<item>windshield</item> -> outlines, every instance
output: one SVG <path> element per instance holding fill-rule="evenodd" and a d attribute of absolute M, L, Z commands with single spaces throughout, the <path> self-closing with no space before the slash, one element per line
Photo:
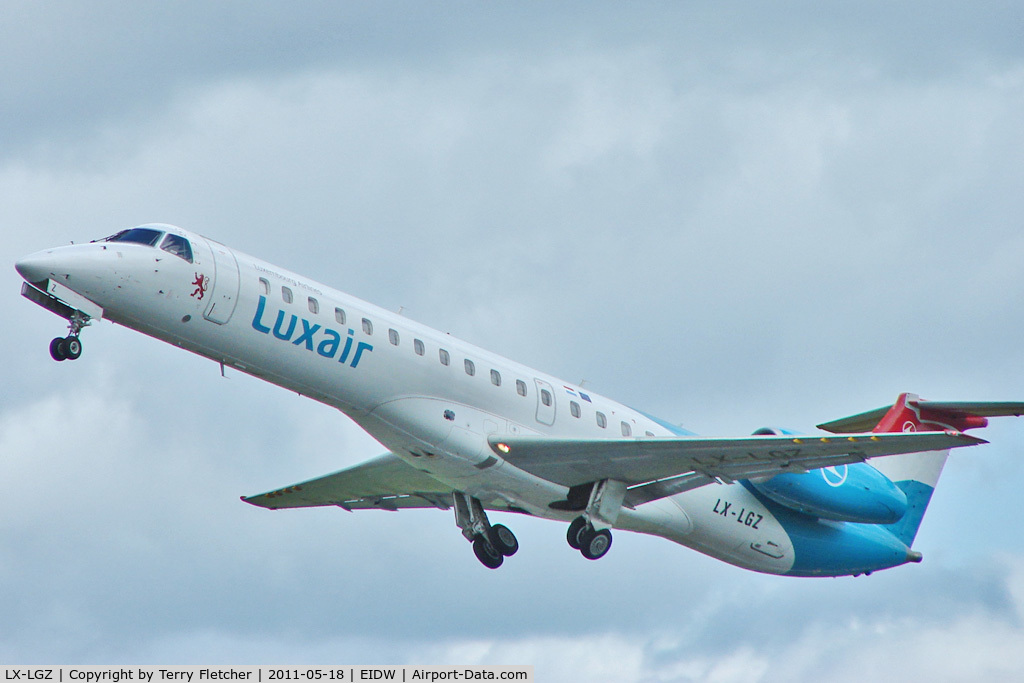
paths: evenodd
<path fill-rule="evenodd" d="M 180 257 L 189 263 L 193 262 L 192 250 L 188 241 L 184 238 L 174 234 L 168 233 L 160 248 L 165 251 Z"/>
<path fill-rule="evenodd" d="M 124 230 L 102 240 L 108 242 L 126 242 L 143 244 L 155 247 L 163 233 L 162 231 L 146 228 L 131 228 L 133 229 Z"/>

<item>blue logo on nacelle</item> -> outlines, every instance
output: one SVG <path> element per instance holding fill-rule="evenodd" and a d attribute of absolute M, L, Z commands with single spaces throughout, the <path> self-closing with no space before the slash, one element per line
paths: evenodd
<path fill-rule="evenodd" d="M 350 368 L 356 368 L 364 352 L 372 352 L 373 346 L 365 342 L 358 342 L 353 353 L 354 330 L 348 329 L 343 348 L 341 342 L 342 336 L 336 331 L 311 322 L 292 313 L 285 330 L 286 311 L 279 310 L 273 328 L 263 324 L 262 320 L 266 306 L 266 296 L 260 296 L 256 312 L 252 322 L 253 329 L 264 334 L 272 334 L 275 338 L 300 346 L 304 345 L 308 351 L 314 351 L 325 358 L 333 358 L 341 351 L 338 362 L 347 363 L 351 355 Z M 302 332 L 292 341 L 297 325 L 301 320 Z M 319 332 L 322 336 L 318 342 L 314 336 Z"/>

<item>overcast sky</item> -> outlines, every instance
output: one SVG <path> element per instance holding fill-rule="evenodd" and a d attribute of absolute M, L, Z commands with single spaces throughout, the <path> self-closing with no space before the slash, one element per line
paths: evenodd
<path fill-rule="evenodd" d="M 1023 421 L 1003 419 L 981 434 L 993 443 L 952 456 L 916 542 L 925 562 L 854 579 L 792 579 L 751 574 L 660 539 L 619 533 L 608 557 L 589 563 L 565 545 L 563 524 L 505 516 L 523 546 L 498 572 L 481 568 L 447 512 L 266 511 L 237 499 L 355 464 L 382 449 L 338 412 L 245 376 L 107 322 L 85 330 L 83 358 L 57 365 L 46 350 L 64 322 L 18 296 L 17 257 L 46 247 L 94 239 L 146 221 L 178 224 L 533 366 L 708 435 L 742 435 L 767 425 L 810 431 L 819 422 L 878 407 L 907 391 L 942 400 L 1024 400 L 1024 164 L 1024 12 L 1019 3 L 775 3 L 587 3 L 247 2 L 206 3 L 5 2 L 0 24 L 0 315 L 0 379 L 0 661 L 7 663 L 535 664 L 539 680 L 716 681 L 1013 679 L 1024 675 Z"/>

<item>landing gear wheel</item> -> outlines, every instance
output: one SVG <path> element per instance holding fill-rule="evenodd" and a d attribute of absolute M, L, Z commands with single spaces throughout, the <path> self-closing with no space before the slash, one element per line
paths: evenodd
<path fill-rule="evenodd" d="M 586 533 L 586 539 L 581 539 L 581 554 L 586 558 L 592 560 L 599 559 L 605 555 L 611 547 L 612 541 L 612 537 L 611 532 L 607 529 L 603 529 L 599 531 L 594 531 L 590 527 L 590 533 Z"/>
<path fill-rule="evenodd" d="M 583 550 L 590 542 L 595 530 L 593 526 L 588 522 L 579 530 L 576 536 L 577 549 L 583 552 Z"/>
<path fill-rule="evenodd" d="M 489 540 L 492 547 L 504 556 L 512 556 L 518 551 L 519 547 L 518 540 L 510 529 L 503 525 L 499 524 L 490 527 Z"/>
<path fill-rule="evenodd" d="M 68 360 L 76 360 L 82 355 L 82 345 L 78 336 L 72 335 L 67 337 L 63 341 L 63 351 Z"/>
<path fill-rule="evenodd" d="M 52 359 L 59 362 L 66 360 L 68 357 L 65 348 L 65 339 L 57 337 L 50 342 L 49 349 Z"/>
<path fill-rule="evenodd" d="M 491 545 L 491 543 L 483 536 L 481 535 L 476 537 L 473 543 L 473 550 L 478 560 L 486 567 L 493 569 L 500 567 L 505 557 Z"/>
<path fill-rule="evenodd" d="M 579 533 L 588 525 L 587 521 L 583 516 L 579 516 L 570 523 L 567 533 L 567 542 L 573 549 L 580 550 Z"/>

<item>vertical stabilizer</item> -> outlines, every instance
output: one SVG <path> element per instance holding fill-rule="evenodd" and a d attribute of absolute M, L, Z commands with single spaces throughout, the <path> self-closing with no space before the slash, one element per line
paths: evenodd
<path fill-rule="evenodd" d="M 819 428 L 838 433 L 860 432 L 870 430 L 876 433 L 955 430 L 960 431 L 984 427 L 988 424 L 987 417 L 998 416 L 1019 416 L 1024 413 L 1024 403 L 940 402 L 926 401 L 913 394 L 905 393 L 900 395 L 894 405 L 819 425 Z M 899 522 L 885 526 L 909 547 L 913 542 L 950 451 L 944 450 L 890 456 L 874 459 L 871 464 L 899 487 L 908 498 L 908 511 Z"/>
<path fill-rule="evenodd" d="M 909 548 L 913 543 L 950 451 L 942 450 L 892 456 L 875 459 L 871 464 L 899 487 L 907 497 L 908 506 L 903 519 L 886 527 Z M 916 404 L 919 399 L 916 395 L 903 393 L 872 431 L 878 433 L 924 431 L 937 431 L 951 428 L 951 426 L 922 419 L 920 410 Z"/>

